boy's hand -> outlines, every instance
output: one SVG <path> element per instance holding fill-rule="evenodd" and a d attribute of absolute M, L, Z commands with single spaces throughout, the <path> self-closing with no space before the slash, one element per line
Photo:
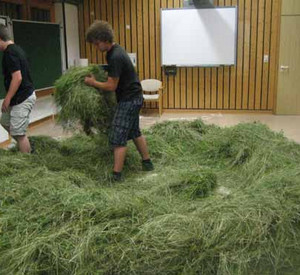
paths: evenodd
<path fill-rule="evenodd" d="M 12 101 L 8 98 L 5 98 L 3 101 L 1 109 L 2 112 L 4 113 L 9 111 L 10 101 Z"/>
<path fill-rule="evenodd" d="M 87 76 L 86 76 L 84 80 L 85 84 L 91 86 L 95 86 L 95 84 L 96 80 L 94 75 L 92 74 Z"/>

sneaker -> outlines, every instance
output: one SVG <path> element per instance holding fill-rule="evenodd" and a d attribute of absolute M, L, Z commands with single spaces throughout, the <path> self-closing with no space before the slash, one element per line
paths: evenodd
<path fill-rule="evenodd" d="M 123 180 L 122 175 L 123 174 L 119 173 L 113 172 L 112 175 L 111 180 L 114 182 L 121 182 Z"/>
<path fill-rule="evenodd" d="M 151 160 L 149 159 L 147 160 L 142 160 L 142 170 L 145 171 L 150 171 L 154 170 L 154 166 Z"/>

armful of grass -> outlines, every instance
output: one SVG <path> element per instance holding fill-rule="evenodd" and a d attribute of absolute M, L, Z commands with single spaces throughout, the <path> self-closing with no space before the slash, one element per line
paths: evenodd
<path fill-rule="evenodd" d="M 106 91 L 110 91 L 114 92 L 117 88 L 119 82 L 119 78 L 115 78 L 109 77 L 108 78 L 106 82 L 101 82 L 96 80 L 95 76 L 93 74 L 89 74 L 91 75 L 86 76 L 84 82 L 88 85 L 96 88 L 102 90 Z"/>

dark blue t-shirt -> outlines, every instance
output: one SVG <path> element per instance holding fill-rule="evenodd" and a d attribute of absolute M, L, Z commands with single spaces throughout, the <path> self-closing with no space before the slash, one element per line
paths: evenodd
<path fill-rule="evenodd" d="M 22 81 L 16 93 L 11 100 L 10 107 L 21 103 L 27 99 L 33 93 L 34 89 L 33 83 L 30 74 L 28 62 L 26 56 L 24 52 L 20 47 L 15 44 L 9 44 L 3 53 L 2 64 L 2 68 L 4 79 L 4 85 L 7 93 L 8 92 L 12 78 L 12 73 L 20 70 L 22 77 Z"/>

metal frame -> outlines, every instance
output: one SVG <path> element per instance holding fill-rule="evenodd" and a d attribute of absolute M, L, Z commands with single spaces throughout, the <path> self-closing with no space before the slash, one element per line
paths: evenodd
<path fill-rule="evenodd" d="M 18 19 L 14 19 L 10 21 L 13 23 L 14 21 L 19 22 L 31 23 L 46 24 L 58 25 L 61 26 L 57 23 L 51 22 L 38 21 L 26 20 Z"/>

